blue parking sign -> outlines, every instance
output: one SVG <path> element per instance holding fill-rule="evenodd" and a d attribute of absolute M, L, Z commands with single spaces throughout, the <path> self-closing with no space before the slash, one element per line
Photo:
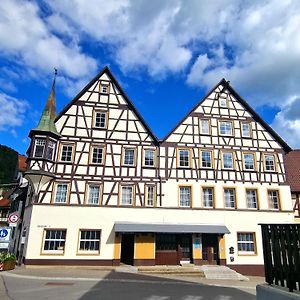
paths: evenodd
<path fill-rule="evenodd" d="M 10 230 L 12 229 L 4 228 L 0 228 L 0 241 L 9 241 Z"/>

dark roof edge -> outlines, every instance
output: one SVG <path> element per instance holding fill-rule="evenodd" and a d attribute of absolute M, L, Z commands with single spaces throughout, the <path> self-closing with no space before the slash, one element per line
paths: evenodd
<path fill-rule="evenodd" d="M 177 125 L 160 141 L 163 142 L 182 124 L 182 123 L 207 97 L 220 85 L 222 85 L 227 88 L 242 105 L 249 111 L 250 111 L 253 116 L 253 118 L 261 124 L 273 137 L 283 148 L 285 152 L 289 152 L 293 150 L 273 129 L 270 125 L 263 120 L 259 115 L 231 86 L 224 78 L 222 78 L 219 83 L 212 88 L 191 110 L 177 123 Z"/>
<path fill-rule="evenodd" d="M 160 142 L 164 142 L 182 123 L 200 104 L 201 106 L 201 104 L 208 96 L 210 94 L 221 84 L 226 84 L 226 80 L 223 78 L 220 82 L 213 87 L 200 101 L 196 103 L 193 107 L 173 128 L 164 138 L 160 140 Z"/>
<path fill-rule="evenodd" d="M 227 88 L 241 103 L 246 109 L 250 111 L 253 116 L 253 118 L 261 124 L 273 137 L 277 142 L 281 145 L 285 152 L 289 152 L 293 150 L 275 131 L 267 122 L 263 120 L 260 116 L 244 99 L 235 91 L 232 86 L 228 84 Z"/>
<path fill-rule="evenodd" d="M 106 66 L 84 87 L 73 99 L 73 100 L 68 103 L 57 116 L 55 120 L 55 122 L 84 94 L 98 79 L 100 77 L 105 73 L 108 73 L 109 76 L 127 102 L 129 106 L 134 112 L 140 120 L 143 125 L 151 136 L 155 143 L 158 144 L 158 139 L 147 124 L 143 117 L 140 114 L 132 102 L 122 88 L 118 82 L 115 77 L 107 66 Z"/>

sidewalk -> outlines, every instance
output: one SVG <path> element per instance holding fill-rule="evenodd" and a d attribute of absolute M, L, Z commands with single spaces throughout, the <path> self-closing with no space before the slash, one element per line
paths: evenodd
<path fill-rule="evenodd" d="M 248 277 L 250 281 L 224 280 L 207 279 L 200 276 L 190 276 L 163 274 L 138 274 L 134 269 L 130 273 L 125 267 L 123 272 L 122 267 L 118 268 L 106 267 L 56 267 L 30 267 L 30 268 L 22 266 L 11 271 L 1 272 L 2 277 L 11 277 L 36 280 L 67 281 L 96 281 L 94 282 L 102 281 L 125 282 L 165 282 L 163 281 L 185 282 L 185 284 L 201 284 L 225 287 L 233 287 L 247 292 L 252 294 L 256 294 L 256 285 L 259 284 L 264 283 L 264 277 Z M 6 295 L 2 278 L 0 278 L 0 299 L 9 299 Z"/>

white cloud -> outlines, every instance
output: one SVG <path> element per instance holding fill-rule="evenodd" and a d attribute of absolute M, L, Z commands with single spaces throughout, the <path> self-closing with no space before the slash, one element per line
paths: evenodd
<path fill-rule="evenodd" d="M 1 0 L 0 21 L 0 43 L 1 55 L 20 65 L 29 68 L 35 72 L 49 72 L 54 66 L 58 68 L 60 72 L 71 78 L 81 78 L 95 71 L 97 67 L 97 63 L 95 59 L 83 53 L 78 44 L 72 40 L 67 43 L 52 33 L 45 22 L 40 15 L 40 11 L 38 5 L 33 2 L 14 0 Z"/>
<path fill-rule="evenodd" d="M 276 114 L 275 118 L 271 126 L 284 138 L 284 140 L 288 141 L 291 147 L 300 148 L 300 97 L 292 97 L 289 102 L 289 103 L 284 105 L 284 106 L 280 112 Z"/>
<path fill-rule="evenodd" d="M 14 129 L 16 127 L 20 127 L 23 123 L 27 112 L 28 112 L 29 108 L 29 104 L 27 101 L 18 99 L 11 97 L 6 94 L 2 93 L 0 93 L 0 130 L 10 130 L 10 131 L 14 136 L 16 132 Z"/>

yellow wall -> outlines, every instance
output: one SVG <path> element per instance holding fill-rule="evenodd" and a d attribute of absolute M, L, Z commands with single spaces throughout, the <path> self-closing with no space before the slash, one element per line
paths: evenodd
<path fill-rule="evenodd" d="M 135 237 L 135 244 L 134 259 L 155 259 L 155 239 L 154 234 L 140 235 L 142 234 L 136 234 Z"/>
<path fill-rule="evenodd" d="M 219 237 L 219 247 L 220 259 L 226 259 L 226 254 L 225 241 L 224 234 L 223 237 Z"/>
<path fill-rule="evenodd" d="M 202 244 L 201 237 L 198 233 L 196 236 L 194 233 L 193 238 L 193 258 L 196 259 L 202 259 Z"/>
<path fill-rule="evenodd" d="M 114 252 L 114 259 L 120 259 L 120 255 L 121 243 L 121 236 L 120 234 L 116 234 L 115 237 Z"/>

